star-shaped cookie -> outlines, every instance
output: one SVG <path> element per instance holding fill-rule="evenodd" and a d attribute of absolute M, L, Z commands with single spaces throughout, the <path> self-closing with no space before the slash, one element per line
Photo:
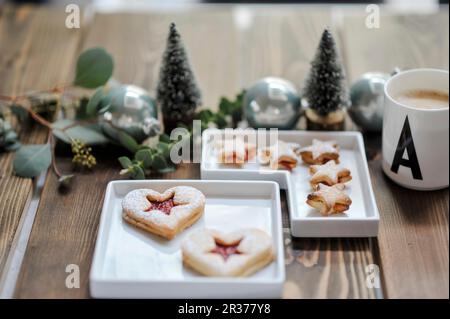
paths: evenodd
<path fill-rule="evenodd" d="M 345 168 L 338 164 L 333 160 L 332 160 L 322 165 L 311 165 L 309 169 L 310 174 L 312 175 L 310 181 L 311 186 L 315 189 L 317 185 L 321 183 L 326 185 L 331 186 L 335 184 L 349 182 L 352 178 L 351 173 L 349 169 Z"/>
<path fill-rule="evenodd" d="M 297 165 L 298 161 L 297 156 L 295 152 L 300 146 L 295 143 L 289 143 L 279 140 L 277 143 L 269 147 L 266 147 L 259 150 L 258 155 L 259 162 L 263 165 L 269 165 L 270 168 L 275 170 L 280 169 L 285 169 L 290 170 L 294 169 Z"/>
<path fill-rule="evenodd" d="M 218 162 L 224 164 L 229 164 L 238 166 L 242 166 L 242 165 L 255 157 L 256 153 L 256 146 L 252 143 L 245 142 L 242 138 L 238 137 L 229 138 L 222 141 L 218 142 L 215 146 L 218 151 Z"/>
<path fill-rule="evenodd" d="M 308 195 L 306 203 L 311 206 L 319 210 L 322 215 L 327 216 L 333 214 L 342 213 L 348 210 L 352 202 L 350 198 L 344 191 L 345 187 L 344 184 L 336 184 L 332 186 L 328 186 L 323 184 L 319 184 L 316 191 Z"/>
<path fill-rule="evenodd" d="M 332 160 L 336 161 L 336 163 L 339 163 L 339 149 L 337 143 L 334 141 L 323 141 L 314 139 L 311 145 L 300 149 L 298 152 L 304 162 L 311 165 L 316 164 L 324 164 L 329 161 Z"/>

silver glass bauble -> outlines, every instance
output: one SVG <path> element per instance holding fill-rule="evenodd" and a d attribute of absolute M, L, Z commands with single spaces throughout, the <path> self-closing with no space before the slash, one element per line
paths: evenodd
<path fill-rule="evenodd" d="M 354 123 L 358 125 L 362 130 L 370 132 L 380 132 L 382 129 L 382 124 L 384 104 L 384 88 L 385 84 L 390 77 L 389 74 L 378 72 L 371 72 L 365 74 L 360 78 L 351 86 L 350 91 L 351 105 L 348 110 L 348 112 Z"/>
<path fill-rule="evenodd" d="M 107 135 L 116 140 L 117 134 L 115 129 L 119 128 L 125 131 L 133 137 L 139 142 L 141 142 L 148 137 L 152 137 L 160 133 L 160 124 L 157 118 L 157 108 L 154 100 L 147 91 L 139 87 L 132 85 L 120 85 L 111 88 L 102 100 L 100 105 L 101 121 L 104 124 L 111 124 L 109 125 L 104 125 L 104 130 Z"/>
<path fill-rule="evenodd" d="M 244 98 L 244 109 L 245 117 L 251 127 L 256 128 L 267 128 L 290 129 L 294 128 L 300 116 L 301 108 L 300 97 L 293 84 L 283 79 L 274 77 L 267 77 L 260 80 L 246 90 Z"/>

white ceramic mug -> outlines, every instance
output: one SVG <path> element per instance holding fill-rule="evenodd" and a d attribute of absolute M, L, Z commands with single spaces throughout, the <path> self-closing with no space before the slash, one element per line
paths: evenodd
<path fill-rule="evenodd" d="M 388 80 L 385 86 L 385 103 L 383 121 L 382 145 L 383 161 L 382 165 L 385 174 L 398 184 L 405 187 L 418 190 L 434 190 L 448 187 L 449 183 L 449 108 L 435 109 L 429 109 L 413 107 L 400 103 L 393 98 L 399 93 L 414 90 L 434 90 L 449 93 L 449 72 L 435 69 L 415 69 L 398 73 Z"/>

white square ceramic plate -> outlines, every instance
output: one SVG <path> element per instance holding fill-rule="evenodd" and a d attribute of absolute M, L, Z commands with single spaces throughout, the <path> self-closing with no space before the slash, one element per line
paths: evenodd
<path fill-rule="evenodd" d="M 280 202 L 278 185 L 273 182 L 216 181 L 170 180 L 150 180 L 146 181 L 114 181 L 109 183 L 106 192 L 90 277 L 90 289 L 92 297 L 133 298 L 272 298 L 280 297 L 285 276 Z M 203 227 L 214 228 L 226 232 L 245 227 L 254 227 L 262 229 L 272 236 L 277 259 L 263 269 L 251 276 L 243 278 L 227 278 L 205 277 L 183 266 L 180 247 L 182 241 L 190 232 Z M 140 188 L 151 188 L 160 192 L 178 185 L 192 186 L 202 191 L 206 198 L 205 213 L 198 222 L 169 241 L 143 231 L 125 222 L 122 218 L 121 202 L 125 195 L 132 190 Z"/>
<path fill-rule="evenodd" d="M 309 182 L 308 164 L 301 163 L 291 172 L 280 170 L 271 170 L 261 165 L 255 161 L 245 164 L 240 168 L 233 166 L 217 163 L 217 152 L 213 146 L 215 142 L 224 136 L 225 130 L 207 130 L 203 133 L 202 144 L 202 154 L 201 173 L 202 179 L 251 180 L 268 180 L 278 182 L 281 189 L 286 189 L 288 200 L 292 236 L 298 237 L 374 237 L 378 235 L 379 215 L 374 196 L 366 159 L 362 135 L 358 132 L 324 132 L 302 131 L 277 131 L 277 138 L 283 141 L 297 143 L 304 147 L 311 144 L 313 139 L 326 140 L 334 140 L 339 144 L 341 164 L 351 170 L 353 180 L 347 184 L 347 192 L 353 202 L 349 210 L 344 214 L 334 215 L 325 217 L 306 204 L 307 195 L 312 192 Z M 259 144 L 263 141 L 268 145 L 276 143 L 276 139 L 269 137 L 269 131 L 236 130 L 227 134 L 236 134 Z"/>

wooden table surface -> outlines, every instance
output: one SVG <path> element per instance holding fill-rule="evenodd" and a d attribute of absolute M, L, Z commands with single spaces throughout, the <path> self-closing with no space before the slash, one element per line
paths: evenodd
<path fill-rule="evenodd" d="M 33 89 L 47 89 L 54 84 L 70 81 L 73 77 L 76 58 L 83 49 L 103 45 L 115 58 L 114 77 L 124 83 L 133 83 L 155 92 L 158 72 L 169 23 L 176 22 L 182 35 L 204 97 L 204 107 L 216 108 L 220 96 L 232 96 L 259 78 L 270 75 L 286 78 L 301 87 L 323 28 L 330 26 L 335 34 L 350 83 L 366 71 L 390 71 L 395 68 L 431 67 L 449 69 L 449 21 L 448 8 L 442 8 L 439 12 L 420 15 L 394 13 L 382 8 L 380 29 L 365 28 L 365 7 L 288 6 L 276 7 L 209 7 L 165 13 L 96 13 L 83 20 L 80 29 L 64 28 L 65 8 L 17 7 L 0 7 L 0 93 L 12 95 Z M 379 238 L 353 239 L 297 239 L 290 237 L 285 197 L 282 193 L 287 275 L 284 291 L 285 298 L 449 298 L 449 189 L 431 192 L 416 192 L 399 187 L 384 176 L 380 167 L 380 136 L 364 136 L 372 181 L 381 218 Z M 106 184 L 111 180 L 120 179 L 117 158 L 106 149 L 98 149 L 93 151 L 100 163 L 93 172 L 80 174 L 69 193 L 57 192 L 57 179 L 51 171 L 47 174 L 15 289 L 14 296 L 20 298 L 89 298 L 88 279 Z M 13 253 L 17 248 L 27 209 L 34 189 L 32 180 L 15 177 L 12 173 L 12 154 L 0 154 L 0 278 L 7 278 Z M 199 178 L 199 164 L 183 164 L 173 173 L 151 177 L 172 179 Z M 67 264 L 76 264 L 80 266 L 81 286 L 78 290 L 65 287 Z M 21 130 L 23 143 L 45 142 L 47 131 L 36 127 L 32 130 Z M 367 266 L 372 264 L 379 266 L 381 278 L 381 290 L 367 287 Z M 60 154 L 58 160 L 63 170 L 71 171 L 70 158 Z"/>

